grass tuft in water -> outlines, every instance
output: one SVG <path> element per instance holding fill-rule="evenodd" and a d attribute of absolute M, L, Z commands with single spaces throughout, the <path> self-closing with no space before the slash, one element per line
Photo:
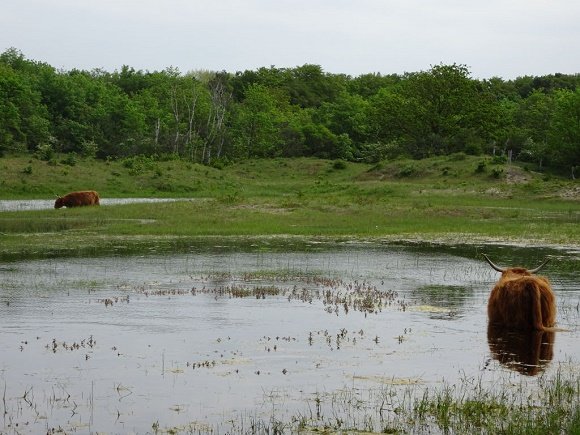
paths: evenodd
<path fill-rule="evenodd" d="M 228 434 L 286 433 L 330 434 L 339 433 L 386 433 L 395 434 L 472 433 L 513 435 L 578 434 L 580 429 L 580 378 L 578 370 L 571 366 L 561 366 L 553 375 L 544 375 L 528 384 L 526 380 L 516 385 L 507 378 L 498 385 L 483 385 L 481 380 L 464 378 L 456 384 L 444 383 L 440 386 L 433 388 L 412 384 L 402 387 L 395 382 L 375 389 L 363 390 L 353 387 L 326 393 L 319 393 L 307 400 L 302 411 L 286 417 L 274 414 L 268 418 L 251 417 L 249 425 L 247 416 L 232 418 L 218 429 L 212 429 L 210 433 L 220 433 L 227 428 Z"/>

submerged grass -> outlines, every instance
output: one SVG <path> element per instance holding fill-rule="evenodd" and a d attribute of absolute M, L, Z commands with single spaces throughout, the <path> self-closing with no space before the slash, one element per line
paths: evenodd
<path fill-rule="evenodd" d="M 234 434 L 283 433 L 328 434 L 340 433 L 443 434 L 455 434 L 466 433 L 520 435 L 526 434 L 578 434 L 580 429 L 580 375 L 569 366 L 561 366 L 554 374 L 541 376 L 530 386 L 523 379 L 517 384 L 505 378 L 499 385 L 484 386 L 480 380 L 463 378 L 459 384 L 444 383 L 436 387 L 428 387 L 413 382 L 402 387 L 394 382 L 367 391 L 355 388 L 317 394 L 308 400 L 302 411 L 290 415 L 274 414 L 266 418 L 241 416 L 231 419 L 218 427 L 207 427 L 198 433 L 230 433 Z M 190 428 L 169 428 L 177 433 L 189 433 Z"/>

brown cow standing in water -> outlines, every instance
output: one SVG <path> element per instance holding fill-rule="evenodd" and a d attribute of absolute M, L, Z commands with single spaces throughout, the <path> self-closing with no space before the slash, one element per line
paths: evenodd
<path fill-rule="evenodd" d="M 63 207 L 63 206 L 68 208 L 72 207 L 87 206 L 96 205 L 100 205 L 99 200 L 99 194 L 95 191 L 81 191 L 77 192 L 72 192 L 62 197 L 58 197 L 53 208 L 57 209 Z"/>
<path fill-rule="evenodd" d="M 499 280 L 491 291 L 488 303 L 488 316 L 490 324 L 510 329 L 547 331 L 554 330 L 556 311 L 555 296 L 547 279 L 540 276 L 534 276 L 549 260 L 544 261 L 540 266 L 530 270 L 519 267 L 502 269 L 494 264 L 487 256 L 483 254 L 488 263 L 497 271 L 502 274 Z"/>

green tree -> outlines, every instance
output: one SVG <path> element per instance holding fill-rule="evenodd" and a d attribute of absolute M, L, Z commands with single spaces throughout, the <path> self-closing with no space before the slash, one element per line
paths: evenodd
<path fill-rule="evenodd" d="M 562 90 L 558 91 L 554 94 L 555 102 L 555 108 L 553 121 L 549 133 L 550 149 L 554 159 L 561 166 L 570 168 L 571 176 L 575 178 L 577 169 L 580 165 L 580 89 L 576 89 L 574 92 L 567 90 Z"/>
<path fill-rule="evenodd" d="M 21 95 L 24 91 L 24 86 L 17 74 L 10 67 L 0 64 L 0 142 L 6 150 L 11 147 L 20 142 L 24 142 L 25 135 L 22 129 L 22 120 L 19 108 L 21 99 Z"/>
<path fill-rule="evenodd" d="M 393 74 L 384 76 L 379 73 L 370 73 L 361 75 L 348 81 L 347 86 L 350 93 L 358 95 L 366 99 L 368 99 L 376 95 L 381 89 L 394 87 L 401 82 L 402 77 L 396 74 Z"/>
<path fill-rule="evenodd" d="M 369 140 L 374 143 L 395 144 L 391 149 L 390 155 L 393 157 L 400 154 L 407 153 L 411 155 L 417 155 L 418 151 L 415 138 L 429 134 L 426 126 L 417 115 L 421 108 L 416 106 L 416 100 L 406 97 L 399 88 L 382 88 L 371 100 L 368 108 Z"/>
<path fill-rule="evenodd" d="M 554 99 L 552 96 L 540 91 L 535 90 L 525 99 L 520 102 L 518 112 L 515 119 L 516 123 L 526 135 L 520 151 L 521 159 L 528 159 L 538 163 L 542 167 L 548 152 L 548 136 L 554 112 Z"/>
<path fill-rule="evenodd" d="M 325 126 L 319 123 L 311 122 L 302 126 L 302 134 L 304 138 L 304 155 L 328 159 L 338 159 L 351 160 L 353 156 L 352 142 L 347 134 L 336 135 Z"/>
<path fill-rule="evenodd" d="M 0 142 L 4 149 L 17 148 L 22 145 L 25 149 L 34 150 L 39 145 L 48 141 L 50 137 L 50 125 L 48 119 L 48 113 L 41 101 L 41 95 L 34 87 L 34 82 L 30 77 L 30 71 L 15 70 L 10 65 L 6 64 L 0 58 Z"/>
<path fill-rule="evenodd" d="M 318 111 L 318 115 L 321 120 L 334 134 L 343 135 L 347 135 L 354 143 L 358 144 L 365 143 L 369 137 L 369 127 L 367 118 L 369 102 L 361 96 L 356 94 L 353 95 L 343 90 L 334 102 L 323 103 L 321 107 Z"/>
<path fill-rule="evenodd" d="M 412 132 L 414 141 L 417 146 L 418 157 L 423 157 L 439 154 L 447 154 L 458 150 L 451 146 L 454 142 L 453 138 L 461 134 L 463 129 L 478 129 L 475 122 L 477 112 L 480 108 L 478 102 L 480 96 L 475 81 L 469 77 L 469 72 L 466 66 L 453 64 L 433 66 L 430 71 L 411 74 L 402 87 L 403 94 L 409 101 L 408 107 L 421 126 Z"/>
<path fill-rule="evenodd" d="M 241 104 L 237 107 L 233 130 L 234 144 L 236 155 L 247 157 L 270 157 L 275 155 L 278 143 L 280 118 L 280 114 L 276 106 L 276 101 L 269 90 L 264 85 L 256 84 L 252 84 L 246 89 L 245 98 Z"/>
<path fill-rule="evenodd" d="M 322 103 L 333 101 L 343 89 L 345 85 L 344 77 L 340 76 L 334 76 L 324 73 L 320 65 L 306 64 L 292 69 L 288 77 L 288 81 L 285 85 L 290 98 L 291 103 L 299 106 L 303 108 L 315 108 L 320 107 Z"/>
<path fill-rule="evenodd" d="M 368 116 L 369 124 L 369 139 L 376 143 L 389 144 L 390 153 L 405 153 L 413 157 L 418 158 L 461 151 L 478 154 L 484 149 L 487 143 L 493 142 L 501 128 L 501 108 L 496 97 L 489 87 L 470 78 L 468 69 L 463 65 L 435 65 L 430 71 L 408 74 L 398 83 L 381 89 L 370 99 L 371 105 Z"/>

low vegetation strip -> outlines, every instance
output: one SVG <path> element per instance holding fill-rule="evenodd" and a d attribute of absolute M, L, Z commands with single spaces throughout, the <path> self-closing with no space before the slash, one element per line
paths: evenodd
<path fill-rule="evenodd" d="M 450 240 L 461 243 L 496 241 L 531 244 L 578 246 L 580 239 L 580 200 L 569 192 L 578 192 L 577 182 L 553 178 L 515 166 L 508 168 L 511 173 L 520 172 L 527 177 L 516 183 L 477 170 L 481 158 L 465 156 L 461 159 L 439 158 L 417 162 L 421 175 L 401 177 L 398 173 L 410 162 L 396 161 L 382 166 L 352 163 L 336 166 L 334 162 L 315 159 L 283 159 L 248 161 L 218 169 L 194 165 L 182 161 L 158 162 L 163 165 L 164 183 L 174 186 L 166 191 L 157 190 L 157 175 L 132 174 L 118 161 L 103 162 L 90 159 L 81 161 L 73 169 L 34 160 L 32 173 L 24 173 L 18 169 L 29 161 L 23 157 L 7 157 L 0 160 L 2 166 L 0 199 L 50 199 L 54 192 L 60 193 L 80 189 L 94 189 L 102 196 L 103 206 L 97 208 L 1 212 L 0 217 L 0 257 L 34 252 L 38 255 L 84 255 L 113 245 L 138 246 L 147 242 L 159 244 L 170 238 L 176 244 L 207 236 L 245 237 L 284 236 L 406 240 Z M 195 198 L 199 200 L 161 203 L 137 203 L 106 207 L 107 199 L 123 197 L 178 198 Z M 432 169 L 440 166 L 446 168 L 444 172 Z"/>

